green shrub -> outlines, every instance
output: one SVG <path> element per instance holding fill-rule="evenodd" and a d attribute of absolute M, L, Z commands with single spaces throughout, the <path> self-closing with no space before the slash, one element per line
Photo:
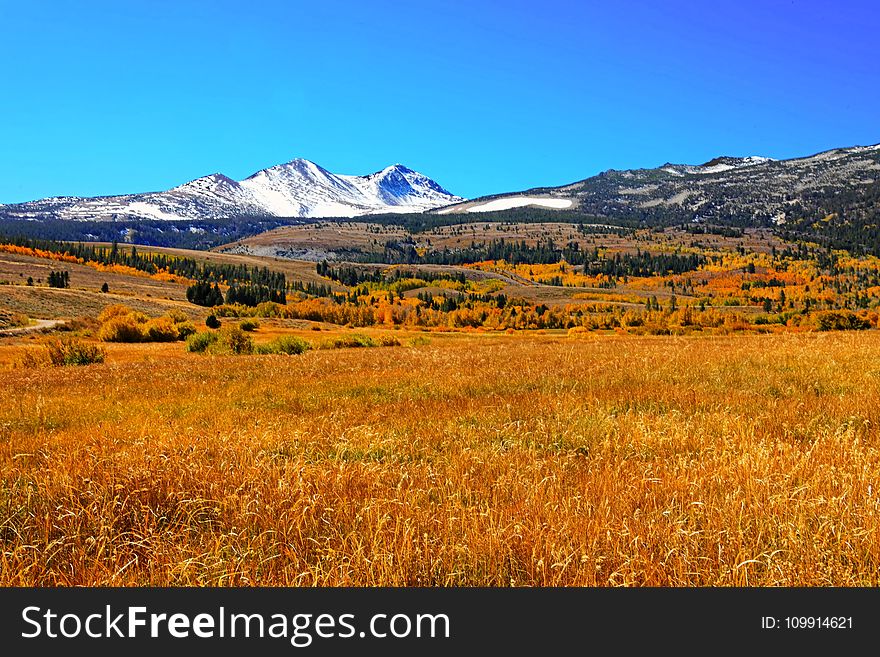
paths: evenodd
<path fill-rule="evenodd" d="M 252 307 L 243 305 L 243 304 L 234 303 L 232 304 L 224 304 L 213 307 L 213 313 L 218 317 L 229 317 L 234 318 L 251 317 L 256 315 L 256 309 Z"/>
<path fill-rule="evenodd" d="M 254 319 L 246 319 L 239 322 L 239 327 L 244 331 L 250 332 L 254 331 L 260 327 L 260 322 Z"/>
<path fill-rule="evenodd" d="M 296 336 L 281 336 L 268 343 L 256 346 L 255 351 L 259 354 L 275 354 L 298 355 L 304 353 L 312 348 L 310 343 Z"/>
<path fill-rule="evenodd" d="M 218 341 L 218 334 L 211 332 L 195 332 L 188 337 L 186 341 L 186 347 L 187 351 L 195 353 L 203 353 L 212 345 Z"/>
<path fill-rule="evenodd" d="M 248 335 L 238 326 L 233 326 L 223 329 L 220 333 L 218 344 L 224 349 L 229 351 L 234 354 L 249 354 L 253 353 L 253 339 Z"/>
<path fill-rule="evenodd" d="M 320 348 L 325 349 L 352 348 L 362 348 L 378 346 L 376 342 L 368 336 L 361 334 L 352 334 L 348 335 L 338 336 L 325 340 L 320 344 Z"/>
<path fill-rule="evenodd" d="M 178 309 L 174 308 L 167 312 L 167 316 L 176 324 L 180 324 L 189 321 L 189 317 L 185 313 Z"/>
<path fill-rule="evenodd" d="M 179 339 L 185 340 L 197 332 L 195 325 L 190 321 L 185 321 L 175 325 L 178 331 Z"/>
<path fill-rule="evenodd" d="M 255 315 L 263 318 L 276 317 L 288 317 L 291 315 L 285 306 L 275 302 L 266 301 L 258 304 L 253 310 Z"/>

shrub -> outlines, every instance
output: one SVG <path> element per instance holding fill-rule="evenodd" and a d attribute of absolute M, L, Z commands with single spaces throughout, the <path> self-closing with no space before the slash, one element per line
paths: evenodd
<path fill-rule="evenodd" d="M 197 330 L 194 324 L 190 321 L 186 321 L 176 324 L 178 332 L 179 339 L 186 340 L 190 336 L 196 333 Z"/>
<path fill-rule="evenodd" d="M 419 346 L 427 345 L 431 343 L 431 339 L 426 336 L 416 336 L 411 338 L 408 342 L 409 345 L 414 347 Z"/>
<path fill-rule="evenodd" d="M 124 316 L 114 316 L 105 322 L 98 332 L 98 338 L 103 341 L 108 342 L 118 342 L 131 343 L 144 341 L 145 333 L 133 314 L 130 313 Z"/>
<path fill-rule="evenodd" d="M 266 344 L 258 345 L 255 349 L 256 353 L 261 354 L 275 354 L 298 355 L 304 353 L 312 348 L 310 343 L 296 336 L 281 336 Z"/>
<path fill-rule="evenodd" d="M 180 324 L 188 321 L 189 317 L 183 312 L 177 308 L 173 308 L 166 313 L 167 317 L 176 324 Z"/>
<path fill-rule="evenodd" d="M 285 305 L 270 301 L 264 301 L 257 305 L 254 310 L 255 315 L 263 318 L 276 317 L 289 317 L 289 313 Z"/>
<path fill-rule="evenodd" d="M 321 343 L 319 348 L 324 349 L 351 348 L 359 348 L 374 347 L 378 344 L 371 338 L 362 334 L 351 334 L 349 335 L 337 336 L 326 340 Z"/>
<path fill-rule="evenodd" d="M 98 316 L 98 321 L 104 323 L 113 318 L 125 316 L 132 313 L 132 309 L 127 306 L 120 304 L 113 304 L 104 308 Z"/>
<path fill-rule="evenodd" d="M 253 339 L 237 326 L 232 326 L 221 331 L 219 339 L 219 344 L 224 348 L 234 354 L 249 354 L 253 353 Z"/>
<path fill-rule="evenodd" d="M 373 339 L 368 336 L 361 334 L 353 334 L 346 339 L 346 346 L 357 347 L 374 347 L 378 345 Z"/>
<path fill-rule="evenodd" d="M 847 310 L 829 310 L 816 313 L 815 318 L 816 328 L 821 331 L 842 330 L 863 330 L 871 328 L 871 323 L 869 319 L 862 317 L 851 311 Z"/>
<path fill-rule="evenodd" d="M 195 332 L 188 337 L 186 341 L 186 348 L 188 352 L 199 353 L 203 353 L 212 345 L 218 341 L 218 334 L 210 332 Z"/>
<path fill-rule="evenodd" d="M 28 348 L 20 355 L 13 365 L 14 368 L 22 368 L 31 369 L 39 367 L 48 366 L 52 364 L 45 349 Z"/>
<path fill-rule="evenodd" d="M 240 304 L 235 303 L 231 304 L 225 304 L 219 305 L 213 308 L 213 314 L 219 317 L 250 317 L 255 315 L 255 308 Z"/>
<path fill-rule="evenodd" d="M 401 342 L 397 337 L 390 335 L 383 335 L 379 337 L 379 342 L 380 346 L 388 347 L 393 346 L 401 346 Z"/>
<path fill-rule="evenodd" d="M 170 317 L 164 316 L 149 321 L 145 325 L 144 331 L 146 340 L 156 342 L 173 342 L 179 340 L 179 332 L 177 326 Z"/>
<path fill-rule="evenodd" d="M 75 338 L 65 338 L 58 340 L 51 340 L 46 343 L 49 361 L 55 366 L 85 365 L 104 362 L 105 356 L 104 350 L 97 346 Z"/>
<path fill-rule="evenodd" d="M 217 329 L 221 327 L 221 323 L 214 314 L 209 314 L 206 319 L 205 322 L 206 327 L 213 329 Z"/>
<path fill-rule="evenodd" d="M 239 322 L 239 327 L 244 331 L 250 332 L 255 330 L 260 327 L 260 322 L 254 319 L 246 319 Z"/>

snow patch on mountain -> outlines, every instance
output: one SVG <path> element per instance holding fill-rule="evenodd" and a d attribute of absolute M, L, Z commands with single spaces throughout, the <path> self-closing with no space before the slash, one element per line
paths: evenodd
<path fill-rule="evenodd" d="M 168 220 L 175 220 L 179 218 L 176 215 L 165 212 L 160 208 L 152 204 L 140 201 L 136 201 L 129 204 L 125 207 L 125 211 L 133 215 L 149 219 Z"/>
<path fill-rule="evenodd" d="M 557 209 L 562 209 L 569 208 L 573 205 L 573 201 L 569 199 L 561 199 L 530 197 L 508 197 L 490 201 L 479 205 L 467 208 L 467 212 L 471 213 L 478 212 L 490 212 L 510 209 L 518 207 L 535 206 Z"/>

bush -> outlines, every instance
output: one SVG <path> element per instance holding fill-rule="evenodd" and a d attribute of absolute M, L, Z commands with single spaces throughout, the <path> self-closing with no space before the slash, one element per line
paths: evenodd
<path fill-rule="evenodd" d="M 144 331 L 146 340 L 156 342 L 173 342 L 179 340 L 179 332 L 177 326 L 170 317 L 164 316 L 149 321 L 145 325 Z"/>
<path fill-rule="evenodd" d="M 380 346 L 388 347 L 395 346 L 401 346 L 401 342 L 397 337 L 390 335 L 383 335 L 379 337 L 379 342 Z"/>
<path fill-rule="evenodd" d="M 249 354 L 253 353 L 253 339 L 237 326 L 232 326 L 221 331 L 219 339 L 219 344 L 224 348 L 234 354 Z"/>
<path fill-rule="evenodd" d="M 20 368 L 31 369 L 39 367 L 49 366 L 52 364 L 49 359 L 48 354 L 45 349 L 28 348 L 21 354 L 13 364 L 13 368 Z"/>
<path fill-rule="evenodd" d="M 206 327 L 213 329 L 217 329 L 221 327 L 221 323 L 214 314 L 209 314 L 206 319 L 205 322 Z"/>
<path fill-rule="evenodd" d="M 281 318 L 291 316 L 286 306 L 275 302 L 265 301 L 257 305 L 254 310 L 255 315 L 264 318 L 274 317 Z"/>
<path fill-rule="evenodd" d="M 98 321 L 104 323 L 115 317 L 122 317 L 128 315 L 133 312 L 132 309 L 127 306 L 120 304 L 113 304 L 104 308 L 98 316 Z"/>
<path fill-rule="evenodd" d="M 244 305 L 235 303 L 236 304 L 225 304 L 219 305 L 213 308 L 213 313 L 218 317 L 233 317 L 237 318 L 242 317 L 250 317 L 255 315 L 255 309 Z"/>
<path fill-rule="evenodd" d="M 851 311 L 847 310 L 829 310 L 816 313 L 815 318 L 816 328 L 821 331 L 842 330 L 863 330 L 871 328 L 871 323 L 869 319 L 862 317 Z"/>
<path fill-rule="evenodd" d="M 362 334 L 351 334 L 349 335 L 337 336 L 324 341 L 320 344 L 319 348 L 324 349 L 351 348 L 362 348 L 378 346 L 376 342 L 371 338 Z"/>
<path fill-rule="evenodd" d="M 260 322 L 254 319 L 246 319 L 239 322 L 239 327 L 244 331 L 250 332 L 254 331 L 260 327 Z"/>
<path fill-rule="evenodd" d="M 141 326 L 136 320 L 137 319 L 134 315 L 129 313 L 124 316 L 113 316 L 105 322 L 98 332 L 98 338 L 103 341 L 108 342 L 120 342 L 129 343 L 140 342 L 144 340 L 145 334 Z"/>
<path fill-rule="evenodd" d="M 176 324 L 178 332 L 179 339 L 186 340 L 190 336 L 196 333 L 197 330 L 194 324 L 190 321 L 186 321 Z"/>
<path fill-rule="evenodd" d="M 189 317 L 183 312 L 176 308 L 174 308 L 166 313 L 167 317 L 176 324 L 180 324 L 189 321 Z"/>
<path fill-rule="evenodd" d="M 256 353 L 261 354 L 275 354 L 298 355 L 304 353 L 312 348 L 310 343 L 296 336 L 282 336 L 270 342 L 256 347 Z"/>
<path fill-rule="evenodd" d="M 215 333 L 209 332 L 195 332 L 186 339 L 186 348 L 188 352 L 199 353 L 205 352 L 209 347 L 217 342 L 219 336 Z"/>
<path fill-rule="evenodd" d="M 104 362 L 105 356 L 104 350 L 97 346 L 75 338 L 65 338 L 58 340 L 51 340 L 46 343 L 49 361 L 55 366 L 77 366 Z"/>
<path fill-rule="evenodd" d="M 142 313 L 133 310 L 123 305 L 113 305 L 104 309 L 98 318 L 104 322 L 97 334 L 100 340 L 110 342 L 169 342 L 185 339 L 197 331 L 195 327 L 181 311 L 173 309 L 166 315 L 151 319 Z"/>
<path fill-rule="evenodd" d="M 374 347 L 378 345 L 373 339 L 368 336 L 361 334 L 353 334 L 344 338 L 345 346 L 356 347 Z"/>

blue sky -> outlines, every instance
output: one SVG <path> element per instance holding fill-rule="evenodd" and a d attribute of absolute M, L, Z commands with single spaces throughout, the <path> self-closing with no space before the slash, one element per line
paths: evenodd
<path fill-rule="evenodd" d="M 337 173 L 368 173 L 399 161 L 430 176 L 456 194 L 470 196 L 571 182 L 610 168 L 652 167 L 668 161 L 698 164 L 720 154 L 795 157 L 838 146 L 880 142 L 880 9 L 871 2 L 740 1 L 504 2 L 291 1 L 42 1 L 0 0 L 0 204 L 54 195 L 96 195 L 159 190 L 217 171 L 239 179 L 273 164 L 304 156 Z"/>

